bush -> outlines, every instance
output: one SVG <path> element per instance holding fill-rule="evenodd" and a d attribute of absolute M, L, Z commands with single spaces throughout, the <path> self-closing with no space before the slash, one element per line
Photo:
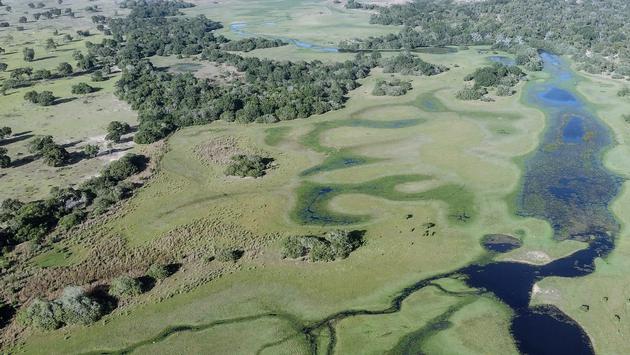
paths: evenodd
<path fill-rule="evenodd" d="M 80 84 L 73 85 L 72 88 L 72 94 L 88 94 L 93 92 L 97 89 L 85 83 L 78 83 Z"/>
<path fill-rule="evenodd" d="M 457 92 L 455 96 L 459 99 L 462 100 L 478 100 L 482 98 L 487 92 L 487 90 L 483 88 L 477 88 L 469 86 L 465 86 L 465 87 L 461 89 Z"/>
<path fill-rule="evenodd" d="M 66 324 L 80 324 L 85 325 L 90 324 L 100 319 L 103 314 L 103 307 L 98 302 L 87 296 L 81 288 L 77 287 L 68 287 L 64 289 L 63 294 L 56 302 L 60 305 L 63 312 L 63 322 Z"/>
<path fill-rule="evenodd" d="M 121 276 L 111 281 L 108 293 L 111 295 L 117 297 L 127 297 L 140 295 L 142 292 L 142 288 L 140 283 L 137 279 L 127 276 Z"/>
<path fill-rule="evenodd" d="M 88 157 L 93 158 L 97 156 L 100 150 L 99 146 L 95 145 L 87 144 L 83 149 L 83 153 Z"/>
<path fill-rule="evenodd" d="M 25 309 L 20 312 L 17 318 L 18 322 L 25 326 L 30 326 L 45 330 L 53 330 L 65 325 L 74 324 L 90 324 L 101 318 L 103 314 L 103 309 L 100 304 L 85 294 L 85 292 L 79 287 L 72 286 L 64 289 L 62 296 L 57 300 L 49 301 L 38 299 L 34 301 Z"/>
<path fill-rule="evenodd" d="M 82 211 L 76 211 L 60 218 L 57 224 L 58 227 L 66 231 L 79 224 L 84 221 L 86 217 L 86 213 Z"/>
<path fill-rule="evenodd" d="M 147 276 L 148 276 L 156 280 L 163 280 L 170 276 L 171 274 L 169 269 L 168 266 L 160 264 L 152 264 L 147 271 Z"/>
<path fill-rule="evenodd" d="M 55 100 L 55 97 L 51 91 L 44 91 L 40 93 L 36 91 L 29 91 L 24 95 L 24 99 L 32 103 L 37 104 L 41 106 L 49 106 L 53 104 Z"/>
<path fill-rule="evenodd" d="M 36 299 L 25 309 L 18 313 L 17 319 L 20 324 L 29 327 L 33 327 L 44 330 L 53 330 L 63 326 L 63 311 L 60 304 L 50 301 L 40 299 Z"/>
<path fill-rule="evenodd" d="M 381 80 L 377 81 L 373 90 L 372 94 L 376 96 L 382 96 L 386 95 L 391 96 L 398 96 L 405 95 L 408 91 L 412 89 L 411 83 L 407 81 L 403 81 L 399 79 L 395 79 L 390 81 Z"/>
<path fill-rule="evenodd" d="M 283 258 L 300 258 L 308 254 L 310 260 L 314 262 L 323 261 L 327 262 L 346 258 L 355 250 L 362 245 L 363 241 L 360 233 L 341 230 L 335 230 L 326 233 L 320 237 L 311 236 L 293 237 L 286 238 L 281 245 L 282 249 L 281 253 Z"/>
<path fill-rule="evenodd" d="M 109 180 L 114 181 L 121 181 L 131 176 L 140 172 L 144 164 L 143 157 L 138 155 L 132 154 L 127 154 L 120 159 L 116 161 L 111 162 L 102 172 L 102 176 Z"/>
<path fill-rule="evenodd" d="M 232 162 L 225 171 L 225 174 L 229 176 L 252 177 L 260 177 L 264 175 L 270 164 L 273 160 L 269 158 L 265 158 L 257 155 L 237 155 L 232 157 Z"/>
<path fill-rule="evenodd" d="M 307 254 L 308 250 L 305 246 L 301 237 L 286 237 L 282 242 L 281 248 L 281 252 L 282 258 L 293 258 L 293 259 L 302 257 Z"/>
<path fill-rule="evenodd" d="M 225 249 L 220 249 L 217 251 L 215 256 L 216 260 L 223 262 L 235 262 L 241 258 L 243 254 L 243 251 L 239 249 L 231 248 L 223 248 Z"/>

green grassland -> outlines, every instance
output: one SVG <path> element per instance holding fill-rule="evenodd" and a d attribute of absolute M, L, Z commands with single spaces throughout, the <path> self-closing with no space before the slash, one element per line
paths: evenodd
<path fill-rule="evenodd" d="M 424 277 L 456 269 L 485 255 L 478 242 L 485 233 L 519 234 L 524 240 L 523 250 L 544 250 L 552 257 L 567 252 L 551 240 L 550 226 L 538 220 L 512 217 L 503 198 L 516 188 L 520 172 L 512 159 L 533 148 L 543 123 L 542 114 L 521 105 L 517 97 L 502 98 L 493 103 L 466 103 L 454 100 L 454 94 L 466 74 L 487 59 L 473 50 L 445 55 L 422 54 L 427 61 L 459 66 L 437 77 L 404 77 L 413 82 L 413 90 L 403 97 L 374 97 L 369 94 L 376 80 L 385 75 L 377 71 L 352 92 L 346 108 L 306 120 L 280 123 L 274 126 L 218 123 L 183 129 L 168 139 L 168 152 L 162 157 L 158 174 L 128 203 L 119 217 L 107 223 L 108 233 L 125 237 L 129 248 L 141 248 L 160 241 L 173 230 L 184 228 L 194 220 L 220 220 L 226 224 L 236 224 L 250 233 L 270 236 L 267 243 L 252 244 L 251 237 L 211 234 L 206 237 L 213 244 L 243 247 L 247 256 L 239 270 L 159 303 L 149 302 L 122 314 L 114 313 L 93 326 L 33 334 L 20 351 L 34 353 L 45 343 L 49 352 L 77 352 L 121 349 L 153 338 L 170 326 L 193 325 L 200 327 L 217 321 L 269 313 L 284 315 L 269 329 L 274 335 L 253 335 L 241 346 L 261 349 L 271 342 L 278 342 L 278 352 L 306 346 L 303 336 L 296 336 L 294 321 L 303 326 L 343 309 L 382 309 L 400 289 Z M 364 217 L 347 228 L 366 230 L 366 244 L 345 260 L 322 264 L 285 260 L 279 257 L 279 241 L 282 236 L 318 233 L 333 226 L 305 224 L 291 217 L 300 202 L 299 187 L 311 184 L 367 184 L 372 180 L 407 174 L 427 176 L 423 181 L 399 181 L 390 187 L 398 195 L 411 194 L 415 199 L 390 199 L 360 188 L 337 195 L 325 204 L 331 212 Z M 440 316 L 454 324 L 447 330 L 460 340 L 453 343 L 451 351 L 481 352 L 483 327 L 468 324 L 504 324 L 510 315 L 496 301 L 440 296 L 429 288 L 408 299 L 394 320 L 422 310 L 430 298 L 441 304 L 427 320 Z M 257 152 L 273 157 L 278 165 L 261 179 L 237 179 L 223 176 L 224 165 L 205 159 L 196 153 L 199 146 L 231 136 L 243 150 Z M 230 345 L 230 341 L 192 343 L 183 339 L 197 339 L 196 333 L 180 332 L 159 341 L 161 352 L 208 349 L 213 343 Z M 321 164 L 340 152 L 368 158 L 365 164 L 304 175 L 303 171 Z M 374 344 L 374 349 L 392 349 L 401 341 L 422 327 L 421 321 Z M 475 214 L 455 224 L 450 218 L 449 205 L 463 198 Z M 431 331 L 422 337 L 423 346 L 440 349 L 450 345 Z M 350 317 L 339 324 L 338 346 L 348 346 L 354 337 L 346 333 L 345 323 L 361 322 Z M 217 326 L 202 330 L 205 339 L 238 336 Z M 448 197 L 433 198 L 425 193 L 455 185 L 464 189 Z M 512 342 L 504 326 L 490 342 L 498 347 Z M 234 324 L 242 334 L 257 334 L 257 321 Z M 386 327 L 388 316 L 374 316 L 369 327 Z M 424 223 L 436 223 L 436 235 L 423 236 Z M 427 98 L 434 100 L 433 109 L 423 110 Z M 152 347 L 139 347 L 137 351 L 151 351 Z M 401 120 L 416 120 L 411 124 L 400 124 Z M 527 254 L 511 256 L 527 260 Z M 509 136 L 496 128 L 509 129 Z M 362 326 L 347 331 L 362 332 Z"/>
<path fill-rule="evenodd" d="M 390 75 L 376 69 L 351 93 L 344 109 L 305 119 L 269 125 L 216 122 L 209 125 L 184 128 L 169 137 L 155 176 L 111 217 L 88 227 L 30 260 L 33 267 L 43 268 L 48 279 L 98 266 L 114 275 L 141 270 L 137 259 L 158 257 L 182 263 L 182 271 L 91 326 L 73 326 L 49 332 L 31 331 L 12 352 L 58 354 L 129 350 L 139 353 L 236 353 L 295 354 L 310 351 L 302 330 L 337 312 L 356 309 L 383 310 L 406 287 L 422 279 L 490 257 L 478 243 L 486 233 L 518 235 L 524 246 L 499 258 L 542 264 L 585 246 L 581 242 L 553 241 L 551 227 L 540 219 L 515 217 L 510 206 L 522 172 L 518 159 L 534 149 L 544 128 L 544 114 L 521 103 L 519 95 L 496 98 L 496 102 L 462 101 L 454 99 L 466 75 L 489 60 L 474 48 L 449 54 L 419 54 L 425 61 L 448 66 L 451 70 L 433 77 Z M 334 338 L 337 353 L 397 353 L 413 345 L 428 353 L 451 354 L 517 353 L 508 330 L 510 310 L 490 296 L 467 288 L 460 280 L 442 279 L 404 299 L 399 313 L 346 317 L 332 327 L 318 329 L 318 349 L 321 354 Z M 368 25 L 369 12 L 346 9 L 328 2 L 310 0 L 236 1 L 194 1 L 200 6 L 185 11 L 190 14 L 202 14 L 225 23 L 248 22 L 248 31 L 274 36 L 287 36 L 330 46 L 343 39 L 394 32 L 397 28 Z M 623 279 L 630 247 L 623 237 L 627 233 L 629 197 L 627 188 L 612 207 L 624 226 L 615 252 L 593 274 L 581 279 L 546 279 L 538 287 L 559 290 L 560 298 L 544 298 L 537 293 L 534 302 L 554 303 L 585 327 L 597 350 L 607 354 L 623 347 L 627 334 L 628 287 L 608 292 Z M 0 119 L 16 131 L 52 135 L 60 141 L 82 141 L 104 134 L 105 125 L 114 119 L 133 123 L 136 115 L 112 95 L 115 74 L 94 95 L 47 108 L 32 107 L 21 98 L 26 90 L 50 90 L 60 97 L 70 97 L 70 85 L 88 80 L 85 76 L 44 82 L 0 98 Z M 96 172 L 104 162 L 96 159 L 78 163 L 64 170 L 49 168 L 37 161 L 6 172 L 0 179 L 0 197 L 38 198 L 48 193 L 48 186 L 73 184 Z M 280 242 L 284 236 L 318 234 L 339 227 L 365 231 L 365 244 L 346 259 L 325 264 L 280 258 Z M 595 108 L 614 130 L 619 145 L 606 155 L 606 165 L 628 177 L 628 127 L 622 117 L 630 104 L 615 95 L 622 83 L 593 76 L 580 84 L 581 93 L 592 102 L 616 102 Z M 262 179 L 226 177 L 221 157 L 200 155 L 200 148 L 224 141 L 233 142 L 236 150 L 273 157 L 275 165 Z M 12 67 L 23 66 L 20 48 L 32 40 L 37 53 L 46 53 L 41 46 L 53 30 L 28 23 L 27 31 L 15 33 L 3 59 Z M 333 61 L 352 58 L 349 53 L 321 53 L 287 46 L 254 51 L 246 54 L 270 58 Z M 342 217 L 346 223 L 320 224 L 299 218 L 299 210 L 312 195 L 312 187 L 338 187 L 335 194 L 317 202 L 318 212 Z M 375 81 L 393 77 L 411 81 L 413 89 L 400 97 L 372 96 Z M 72 63 L 71 50 L 85 46 L 83 40 L 61 46 L 32 66 L 52 68 L 64 60 Z M 237 264 L 204 260 L 218 247 L 239 247 L 246 253 Z M 175 70 L 193 59 L 157 58 L 158 64 Z M 7 145 L 12 156 L 25 153 L 26 140 Z M 427 223 L 435 223 L 434 234 L 424 235 Z M 581 304 L 590 304 L 589 312 L 580 311 Z M 226 25 L 223 34 L 234 36 Z M 357 162 L 346 166 L 347 158 Z"/>

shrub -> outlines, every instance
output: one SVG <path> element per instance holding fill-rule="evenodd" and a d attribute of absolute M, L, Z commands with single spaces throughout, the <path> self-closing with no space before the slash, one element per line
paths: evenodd
<path fill-rule="evenodd" d="M 84 154 L 88 157 L 93 158 L 97 156 L 100 150 L 99 146 L 95 145 L 87 144 L 83 149 Z"/>
<path fill-rule="evenodd" d="M 120 276 L 112 281 L 108 293 L 111 295 L 117 297 L 126 297 L 140 295 L 142 292 L 142 288 L 140 283 L 137 279 L 127 276 Z"/>
<path fill-rule="evenodd" d="M 131 131 L 131 129 L 128 123 L 116 121 L 113 121 L 108 124 L 107 130 L 107 134 L 105 138 L 114 142 L 119 143 L 121 139 L 121 136 Z"/>
<path fill-rule="evenodd" d="M 225 171 L 225 174 L 229 176 L 252 177 L 259 177 L 263 176 L 271 163 L 272 159 L 263 157 L 256 155 L 237 155 L 232 157 L 232 162 Z"/>
<path fill-rule="evenodd" d="M 127 154 L 120 159 L 109 164 L 102 172 L 102 176 L 112 181 L 121 181 L 141 171 L 144 163 L 143 161 L 143 157 L 138 155 L 132 154 Z"/>
<path fill-rule="evenodd" d="M 93 92 L 97 89 L 85 83 L 78 83 L 80 84 L 73 85 L 72 88 L 72 94 L 88 94 Z"/>
<path fill-rule="evenodd" d="M 218 261 L 225 262 L 234 262 L 238 260 L 242 257 L 243 253 L 243 251 L 238 249 L 232 248 L 223 248 L 225 249 L 220 249 L 216 252 L 215 257 Z"/>
<path fill-rule="evenodd" d="M 152 264 L 147 271 L 147 276 L 148 276 L 156 280 L 163 280 L 170 276 L 170 272 L 168 266 L 160 264 Z"/>
<path fill-rule="evenodd" d="M 94 322 L 103 316 L 103 309 L 101 305 L 90 297 L 79 287 L 72 286 L 64 289 L 62 296 L 57 300 L 49 301 L 38 299 L 34 300 L 30 305 L 19 313 L 17 318 L 18 322 L 26 326 L 30 326 L 45 330 L 53 330 L 65 325 L 74 324 L 89 324 Z"/>
<path fill-rule="evenodd" d="M 84 221 L 86 217 L 86 213 L 82 211 L 76 211 L 60 218 L 57 224 L 59 228 L 67 231 L 68 230 Z"/>
<path fill-rule="evenodd" d="M 60 305 L 63 312 L 63 317 L 62 319 L 65 324 L 81 324 L 85 325 L 90 324 L 100 319 L 103 314 L 103 307 L 98 302 L 87 296 L 83 290 L 79 287 L 68 287 L 64 289 L 63 294 L 56 302 Z"/>
<path fill-rule="evenodd" d="M 459 99 L 462 100 L 478 100 L 482 98 L 487 92 L 487 90 L 483 88 L 477 88 L 469 86 L 465 86 L 465 87 L 461 89 L 457 92 L 455 96 Z"/>
<path fill-rule="evenodd" d="M 17 319 L 19 323 L 25 326 L 29 326 L 44 330 L 53 330 L 63 326 L 63 312 L 60 305 L 56 302 L 48 301 L 40 299 L 36 299 L 25 309 L 18 313 Z"/>
<path fill-rule="evenodd" d="M 281 252 L 282 258 L 293 258 L 293 259 L 302 257 L 307 254 L 308 250 L 304 245 L 301 237 L 286 237 L 282 242 L 281 248 Z"/>

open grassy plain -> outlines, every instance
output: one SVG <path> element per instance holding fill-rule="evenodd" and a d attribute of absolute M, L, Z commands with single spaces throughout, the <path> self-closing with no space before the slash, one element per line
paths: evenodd
<path fill-rule="evenodd" d="M 180 129 L 166 140 L 155 174 L 135 195 L 112 212 L 44 247 L 45 253 L 24 253 L 29 262 L 25 274 L 34 277 L 24 284 L 17 297 L 54 296 L 67 284 L 99 286 L 122 274 L 141 276 L 154 261 L 179 264 L 178 271 L 143 294 L 122 303 L 115 311 L 90 326 L 72 326 L 45 332 L 8 325 L 8 332 L 20 333 L 20 342 L 8 350 L 13 353 L 46 354 L 91 353 L 241 353 L 280 354 L 324 353 L 333 344 L 336 353 L 402 353 L 411 348 L 434 354 L 461 354 L 518 353 L 509 330 L 511 311 L 490 294 L 470 288 L 455 277 L 439 278 L 401 300 L 399 310 L 391 302 L 420 280 L 493 258 L 541 265 L 585 247 L 585 243 L 554 240 L 551 226 L 543 220 L 514 216 L 514 197 L 521 181 L 523 157 L 537 147 L 546 122 L 542 112 L 523 104 L 520 94 L 528 83 L 517 85 L 518 94 L 488 102 L 455 100 L 465 76 L 489 62 L 486 48 L 473 48 L 446 54 L 418 54 L 425 61 L 450 67 L 450 71 L 431 77 L 392 75 L 375 68 L 350 95 L 345 108 L 309 118 L 270 125 L 219 122 Z M 341 40 L 397 31 L 395 27 L 368 25 L 369 12 L 345 9 L 331 2 L 310 0 L 198 1 L 186 14 L 202 14 L 224 23 L 223 35 L 236 38 L 240 35 L 229 24 L 244 23 L 247 32 L 331 46 Z M 89 80 L 86 75 L 47 81 L 0 96 L 0 122 L 23 134 L 7 145 L 11 156 L 26 156 L 26 137 L 37 134 L 51 134 L 60 142 L 79 146 L 86 142 L 102 142 L 105 126 L 113 120 L 135 123 L 135 113 L 112 95 L 117 73 L 97 84 L 99 92 L 46 108 L 32 106 L 22 100 L 25 90 L 51 90 L 58 96 L 69 99 L 71 85 Z M 624 282 L 630 244 L 625 238 L 630 194 L 625 190 L 612 207 L 623 226 L 615 252 L 589 276 L 574 279 L 552 278 L 538 283 L 533 302 L 555 304 L 584 327 L 599 352 L 606 354 L 623 347 L 628 335 L 629 286 L 608 292 L 615 283 Z M 96 173 L 115 153 L 60 169 L 48 168 L 38 160 L 0 173 L 0 197 L 42 198 L 51 186 L 73 184 Z M 614 129 L 618 146 L 606 154 L 606 167 L 628 177 L 628 126 L 622 117 L 630 103 L 615 95 L 623 83 L 593 76 L 580 83 L 580 93 L 590 101 L 615 104 L 592 108 Z M 281 258 L 281 243 L 286 236 L 316 235 L 340 227 L 364 232 L 364 244 L 346 259 L 323 263 Z M 97 35 L 65 44 L 48 53 L 42 46 L 54 29 L 37 23 L 20 32 L 1 30 L 8 53 L 0 56 L 12 68 L 23 65 L 20 48 L 29 44 L 44 58 L 28 64 L 36 68 L 54 68 L 62 61 L 73 63 L 72 51 L 101 38 Z M 242 153 L 272 157 L 275 163 L 262 179 L 228 177 L 223 174 L 232 155 Z M 353 58 L 351 54 L 322 52 L 291 46 L 250 51 L 247 55 L 278 59 L 337 61 Z M 510 234 L 522 240 L 522 247 L 502 255 L 489 254 L 479 243 L 484 234 Z M 393 77 L 411 81 L 412 90 L 399 97 L 371 95 L 377 80 Z M 173 72 L 204 70 L 204 64 L 196 58 L 152 58 L 155 64 Z M 237 248 L 245 253 L 237 262 L 218 261 L 215 257 L 224 248 Z M 377 313 L 352 315 L 330 323 L 322 322 L 339 313 L 356 310 Z M 60 26 L 60 35 L 77 25 L 71 22 Z M 103 11 L 111 15 L 114 10 L 102 1 Z M 541 79 L 545 74 L 530 74 L 531 81 Z"/>
<path fill-rule="evenodd" d="M 274 335 L 248 338 L 260 350 L 271 341 L 294 352 L 308 345 L 299 329 L 329 315 L 347 309 L 382 309 L 400 290 L 420 279 L 457 268 L 487 256 L 478 241 L 487 233 L 513 234 L 523 238 L 524 248 L 505 256 L 535 263 L 542 252 L 549 260 L 577 247 L 551 241 L 551 228 L 540 220 L 516 218 L 510 212 L 506 198 L 519 184 L 519 166 L 512 160 L 532 149 L 543 126 L 543 115 L 520 104 L 518 96 L 498 99 L 495 103 L 464 103 L 453 98 L 465 74 L 487 61 L 486 55 L 471 50 L 445 55 L 421 55 L 426 61 L 449 65 L 453 69 L 436 77 L 403 77 L 412 81 L 413 90 L 403 97 L 375 97 L 370 94 L 376 79 L 388 76 L 376 70 L 353 92 L 344 109 L 309 119 L 282 123 L 272 126 L 217 123 L 183 129 L 168 139 L 168 152 L 162 157 L 158 174 L 129 202 L 114 220 L 106 222 L 105 233 L 122 237 L 126 248 L 138 250 L 170 241 L 178 231 L 192 229 L 201 248 L 194 254 L 211 254 L 214 247 L 241 247 L 246 253 L 236 270 L 190 291 L 155 304 L 149 302 L 109 316 L 94 326 L 33 334 L 20 351 L 35 352 L 45 344 L 49 352 L 77 352 L 121 349 L 152 338 L 169 327 L 183 325 L 200 326 L 203 330 L 178 333 L 159 343 L 161 352 L 185 351 L 195 345 L 211 351 L 215 340 L 193 345 L 183 339 L 203 333 L 205 338 L 238 336 L 213 322 L 272 313 L 269 323 Z M 333 228 L 296 217 L 309 194 L 299 193 L 311 184 L 328 185 L 365 184 L 380 179 L 393 179 L 392 194 L 412 197 L 399 199 L 368 189 L 343 190 L 321 206 L 323 212 L 362 217 L 345 228 L 366 230 L 365 245 L 343 261 L 322 264 L 280 259 L 280 244 L 282 236 L 318 233 Z M 451 351 L 483 352 L 483 335 L 484 327 L 466 325 L 494 318 L 494 324 L 504 324 L 510 313 L 491 298 L 472 296 L 454 296 L 429 288 L 406 300 L 400 313 L 371 317 L 372 327 L 357 317 L 340 322 L 336 338 L 339 347 L 347 346 L 357 334 L 346 332 L 345 323 L 356 322 L 377 330 L 408 313 L 422 312 L 424 293 L 444 306 L 426 321 L 442 316 L 446 320 L 453 318 L 452 332 L 464 336 L 458 343 L 446 343 L 429 332 L 418 342 L 430 348 L 454 347 Z M 216 146 L 228 141 L 240 151 L 273 156 L 277 166 L 261 179 L 237 179 L 224 176 L 221 149 L 205 155 L 203 146 Z M 418 322 L 410 329 L 403 328 L 374 345 L 374 349 L 390 349 L 423 326 Z M 210 228 L 196 229 L 196 224 L 237 225 L 243 233 L 219 232 Z M 505 328 L 491 340 L 495 347 L 513 343 Z M 254 332 L 263 320 L 238 322 L 239 332 Z M 358 158 L 359 164 L 342 168 L 333 162 L 347 156 Z M 442 189 L 452 191 L 437 198 L 425 193 Z M 163 284 L 142 297 L 151 300 Z M 422 180 L 401 180 L 401 176 L 423 176 Z M 186 250 L 191 241 L 182 240 L 177 249 Z M 215 260 L 197 267 L 214 269 Z M 142 345 L 137 351 L 152 351 Z M 352 326 L 350 332 L 364 332 Z"/>

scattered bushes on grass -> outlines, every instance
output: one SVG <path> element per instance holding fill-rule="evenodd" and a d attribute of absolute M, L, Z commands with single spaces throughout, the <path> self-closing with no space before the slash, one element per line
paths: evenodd
<path fill-rule="evenodd" d="M 358 231 L 351 232 L 342 230 L 336 230 L 324 234 L 323 236 L 295 236 L 286 238 L 282 241 L 281 250 L 281 254 L 283 258 L 287 258 L 296 259 L 308 256 L 309 260 L 316 262 L 322 261 L 327 262 L 346 258 L 355 250 L 363 244 L 362 237 L 363 233 Z"/>
<path fill-rule="evenodd" d="M 141 282 L 136 279 L 128 276 L 121 276 L 111 281 L 108 293 L 112 296 L 117 297 L 128 297 L 140 295 L 142 292 Z"/>
<path fill-rule="evenodd" d="M 399 79 L 395 79 L 390 81 L 382 80 L 378 80 L 375 85 L 372 94 L 376 96 L 398 96 L 405 95 L 408 91 L 412 89 L 412 84 L 408 81 L 403 81 Z"/>
<path fill-rule="evenodd" d="M 229 176 L 252 177 L 262 177 L 273 161 L 273 159 L 263 157 L 256 155 L 237 155 L 232 157 L 233 162 L 229 165 L 225 171 L 225 174 Z"/>
<path fill-rule="evenodd" d="M 19 313 L 17 318 L 18 322 L 25 326 L 30 326 L 44 330 L 53 330 L 61 327 L 65 325 L 78 324 L 90 324 L 101 318 L 104 312 L 102 306 L 96 301 L 89 296 L 79 287 L 68 287 L 64 289 L 63 294 L 59 299 L 51 301 L 37 299 Z"/>

